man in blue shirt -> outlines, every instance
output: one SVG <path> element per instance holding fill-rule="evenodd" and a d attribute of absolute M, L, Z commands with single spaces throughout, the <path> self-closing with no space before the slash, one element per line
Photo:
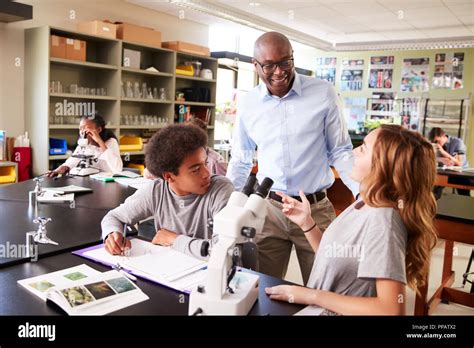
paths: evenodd
<path fill-rule="evenodd" d="M 257 176 L 260 182 L 265 176 L 274 179 L 273 190 L 267 200 L 268 215 L 262 233 L 256 236 L 256 241 L 259 248 L 259 271 L 281 278 L 285 277 L 292 247 L 295 246 L 304 282 L 308 280 L 314 258 L 314 252 L 300 229 L 282 214 L 281 197 L 274 191 L 280 191 L 297 198 L 301 189 L 311 202 L 312 216 L 323 231 L 335 217 L 334 208 L 326 196 L 326 189 L 332 185 L 335 179 L 330 166 L 334 166 L 342 179 L 355 195 L 359 192 L 358 184 L 350 179 L 349 175 L 352 165 L 352 144 L 338 104 L 338 97 L 332 85 L 328 82 L 300 75 L 295 72 L 292 47 L 288 39 L 280 33 L 268 32 L 259 37 L 255 44 L 253 62 L 262 83 L 240 99 L 237 108 L 237 116 L 233 138 L 232 155 L 227 174 L 237 189 L 241 189 L 251 169 L 254 151 L 258 146 L 258 162 L 259 170 Z"/>

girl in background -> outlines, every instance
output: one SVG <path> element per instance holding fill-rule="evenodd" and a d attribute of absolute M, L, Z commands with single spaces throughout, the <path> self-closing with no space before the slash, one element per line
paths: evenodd
<path fill-rule="evenodd" d="M 116 137 L 112 131 L 106 128 L 104 119 L 99 115 L 92 116 L 85 116 L 81 118 L 80 125 L 80 134 L 86 136 L 88 140 L 88 144 L 86 148 L 86 154 L 94 155 L 99 161 L 93 166 L 97 168 L 102 172 L 109 172 L 116 173 L 122 171 L 123 164 L 120 155 L 119 144 Z M 56 169 L 48 172 L 47 175 L 51 177 L 69 172 L 69 170 L 77 166 L 81 159 L 70 156 L 65 163 L 60 166 Z M 81 150 L 78 145 L 73 154 L 78 154 Z"/>

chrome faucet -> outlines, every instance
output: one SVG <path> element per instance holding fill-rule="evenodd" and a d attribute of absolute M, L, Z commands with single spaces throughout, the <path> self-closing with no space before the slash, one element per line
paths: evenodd
<path fill-rule="evenodd" d="M 40 185 L 41 180 L 42 181 L 39 177 L 36 177 L 32 180 L 35 182 L 35 186 L 34 190 L 29 192 L 29 196 L 30 204 L 35 203 L 37 203 L 37 198 L 43 194 L 43 191 Z"/>
<path fill-rule="evenodd" d="M 47 235 L 46 224 L 52 220 L 51 218 L 40 217 L 33 219 L 33 222 L 39 224 L 37 231 L 31 231 L 26 233 L 27 257 L 33 257 L 32 253 L 33 247 L 36 243 L 43 244 L 47 244 L 58 245 L 58 243 L 50 239 Z"/>

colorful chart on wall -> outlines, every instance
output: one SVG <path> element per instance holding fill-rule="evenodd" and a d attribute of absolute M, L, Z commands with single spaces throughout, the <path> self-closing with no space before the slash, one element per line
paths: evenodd
<path fill-rule="evenodd" d="M 335 57 L 317 57 L 316 60 L 316 64 L 317 66 L 315 72 L 315 76 L 320 79 L 325 80 L 335 85 L 336 72 L 337 58 Z"/>
<path fill-rule="evenodd" d="M 350 59 L 342 59 L 342 65 L 341 80 L 340 87 L 341 91 L 358 91 L 362 90 L 363 84 L 363 76 L 364 60 L 360 59 L 348 60 Z"/>
<path fill-rule="evenodd" d="M 433 77 L 432 86 L 433 89 L 450 89 L 454 90 L 463 88 L 463 77 L 464 57 L 464 53 L 460 52 L 456 53 L 450 52 L 444 53 L 437 53 L 435 56 L 435 69 Z"/>
<path fill-rule="evenodd" d="M 401 88 L 400 86 L 402 92 L 427 92 L 429 89 L 428 79 L 429 77 L 429 58 L 427 57 L 425 58 L 405 58 L 403 61 L 402 77 L 401 82 Z"/>
<path fill-rule="evenodd" d="M 392 88 L 393 69 L 394 61 L 394 56 L 372 56 L 370 60 L 369 79 L 368 84 L 369 88 L 388 89 Z"/>

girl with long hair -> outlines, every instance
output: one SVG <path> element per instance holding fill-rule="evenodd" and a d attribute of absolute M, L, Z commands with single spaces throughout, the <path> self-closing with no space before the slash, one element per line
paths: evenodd
<path fill-rule="evenodd" d="M 433 221 L 436 211 L 436 202 L 432 193 L 436 172 L 436 163 L 432 145 L 419 134 L 395 125 L 383 125 L 365 137 L 363 145 L 354 150 L 354 162 L 351 177 L 360 183 L 360 197 L 338 216 L 323 234 L 311 217 L 310 205 L 304 194 L 300 192 L 301 202 L 282 193 L 282 211 L 291 221 L 300 226 L 316 254 L 312 271 L 307 287 L 283 285 L 265 289 L 271 299 L 317 306 L 332 312 L 344 315 L 405 315 L 405 285 L 415 289 L 423 284 L 428 274 L 431 249 L 435 246 L 437 239 Z"/>
<path fill-rule="evenodd" d="M 119 144 L 116 137 L 112 131 L 106 128 L 105 120 L 99 115 L 95 115 L 91 116 L 82 116 L 79 127 L 79 132 L 82 136 L 87 137 L 88 143 L 85 153 L 93 155 L 98 160 L 96 166 L 101 172 L 111 172 L 116 173 L 122 170 L 123 164 L 120 155 Z M 60 174 L 64 174 L 79 164 L 80 159 L 75 157 L 69 157 L 66 162 L 54 170 L 48 172 L 48 176 L 52 177 Z M 79 153 L 80 149 L 79 146 L 75 149 L 74 153 Z"/>

